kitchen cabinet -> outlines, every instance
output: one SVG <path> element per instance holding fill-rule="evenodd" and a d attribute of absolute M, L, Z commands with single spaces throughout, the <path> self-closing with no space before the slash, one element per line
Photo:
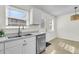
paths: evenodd
<path fill-rule="evenodd" d="M 1 52 L 0 50 L 0 54 L 4 54 L 4 53 L 3 49 Z"/>
<path fill-rule="evenodd" d="M 5 54 L 21 54 L 22 52 L 22 48 L 23 40 L 13 40 L 15 41 L 5 42 Z"/>
<path fill-rule="evenodd" d="M 36 52 L 36 37 L 35 36 L 33 37 L 29 37 L 25 39 L 23 39 L 24 43 L 23 42 L 23 47 L 22 50 L 23 48 L 22 53 L 25 54 L 35 54 Z"/>
<path fill-rule="evenodd" d="M 39 9 L 35 8 L 33 8 L 31 14 L 32 14 L 31 17 L 32 18 L 30 23 L 33 24 L 39 24 L 40 29 L 39 30 L 44 32 L 48 32 L 53 30 L 54 28 L 53 27 L 54 25 L 53 21 L 54 23 L 53 19 L 54 21 L 54 16 L 52 16 L 45 12 Z"/>
<path fill-rule="evenodd" d="M 45 24 L 46 16 L 45 12 L 42 11 L 42 10 L 35 8 L 31 9 L 32 12 L 31 13 L 31 17 L 30 21 L 31 19 L 30 24 L 39 24 L 39 31 L 45 31 Z"/>
<path fill-rule="evenodd" d="M 22 38 L 19 40 L 17 40 L 5 42 L 5 54 L 35 54 L 36 52 L 36 37 L 34 36 L 30 37 L 26 37 Z"/>
<path fill-rule="evenodd" d="M 0 50 L 4 50 L 4 43 L 0 43 Z"/>
<path fill-rule="evenodd" d="M 0 43 L 0 54 L 4 54 L 4 43 Z"/>
<path fill-rule="evenodd" d="M 31 14 L 32 19 L 32 23 L 30 24 L 40 24 L 41 18 L 41 10 L 37 9 L 38 8 L 35 8 L 31 9 L 32 13 L 31 11 L 32 16 Z"/>
<path fill-rule="evenodd" d="M 5 54 L 21 54 L 22 52 L 21 53 L 22 48 L 21 50 L 22 47 L 19 45 L 17 46 L 5 49 Z"/>

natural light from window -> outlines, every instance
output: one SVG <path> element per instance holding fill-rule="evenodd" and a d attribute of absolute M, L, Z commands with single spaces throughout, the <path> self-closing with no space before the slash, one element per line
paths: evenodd
<path fill-rule="evenodd" d="M 28 12 L 22 9 L 12 6 L 7 6 L 6 11 L 6 27 L 13 27 L 11 28 L 15 27 L 20 26 L 18 25 L 25 26 L 27 25 L 28 13 Z"/>

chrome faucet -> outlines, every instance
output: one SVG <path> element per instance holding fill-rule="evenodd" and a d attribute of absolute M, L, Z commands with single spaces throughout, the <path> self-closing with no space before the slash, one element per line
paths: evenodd
<path fill-rule="evenodd" d="M 21 24 L 18 29 L 18 36 L 21 37 L 21 32 L 22 34 L 21 29 Z M 24 25 L 23 28 L 24 30 Z"/>
<path fill-rule="evenodd" d="M 20 27 L 22 26 L 19 26 L 18 31 L 18 35 L 20 38 L 21 34 L 21 28 Z"/>

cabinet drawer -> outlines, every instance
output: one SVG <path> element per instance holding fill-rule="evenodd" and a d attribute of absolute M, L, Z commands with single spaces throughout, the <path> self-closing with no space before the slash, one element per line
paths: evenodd
<path fill-rule="evenodd" d="M 18 45 L 22 45 L 23 41 L 24 40 L 17 40 L 13 41 L 10 41 L 5 43 L 5 48 L 7 48 L 14 47 Z"/>
<path fill-rule="evenodd" d="M 36 39 L 35 35 L 34 37 L 31 37 L 24 39 L 24 42 L 30 41 L 30 42 Z"/>
<path fill-rule="evenodd" d="M 4 48 L 4 44 L 2 43 L 0 43 L 0 50 L 3 50 Z"/>

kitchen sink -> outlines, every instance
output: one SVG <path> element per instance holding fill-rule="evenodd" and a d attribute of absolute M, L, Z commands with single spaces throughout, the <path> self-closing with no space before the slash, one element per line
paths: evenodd
<path fill-rule="evenodd" d="M 24 36 L 29 36 L 33 34 L 25 34 L 23 35 L 18 35 L 20 36 L 16 35 L 18 36 L 12 36 L 7 38 L 16 38 Z"/>
<path fill-rule="evenodd" d="M 26 35 L 22 35 L 25 36 L 29 36 L 34 34 L 24 34 Z"/>
<path fill-rule="evenodd" d="M 10 37 L 7 38 L 14 38 L 21 37 L 23 36 L 12 36 Z"/>

